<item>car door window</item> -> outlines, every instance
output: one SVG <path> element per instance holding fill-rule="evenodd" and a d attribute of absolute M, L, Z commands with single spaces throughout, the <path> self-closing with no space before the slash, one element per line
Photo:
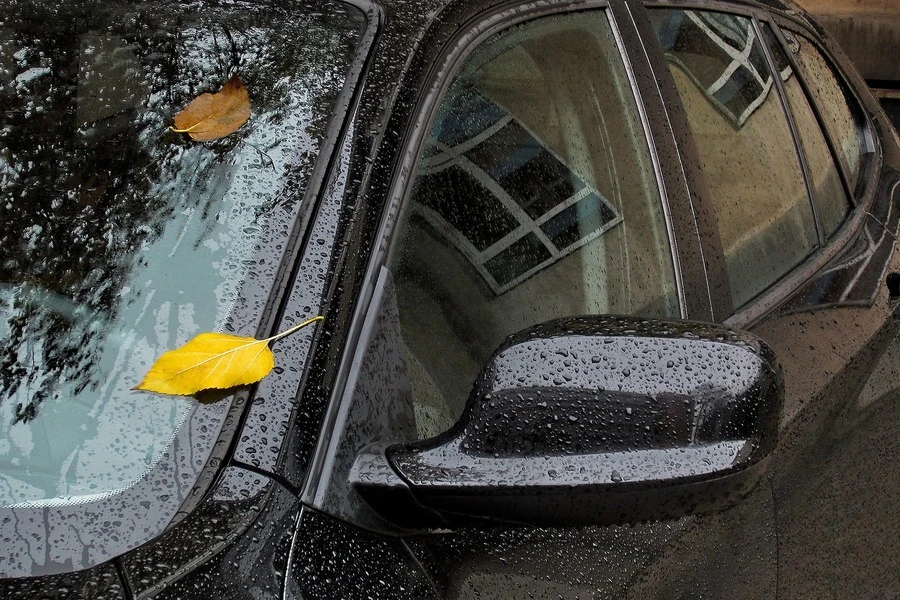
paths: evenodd
<path fill-rule="evenodd" d="M 805 81 L 809 87 L 814 101 L 820 111 L 827 129 L 845 167 L 851 189 L 857 189 L 861 174 L 862 158 L 867 151 L 864 134 L 865 128 L 865 118 L 849 92 L 839 79 L 830 63 L 809 39 L 798 33 L 785 31 L 791 52 L 795 57 Z"/>
<path fill-rule="evenodd" d="M 673 265 L 660 197 L 646 139 L 627 74 L 604 12 L 543 18 L 495 35 L 478 48 L 458 73 L 440 105 L 423 152 L 390 267 L 394 279 L 404 359 L 408 367 L 419 435 L 430 436 L 450 426 L 458 418 L 478 371 L 505 337 L 535 323 L 563 316 L 591 313 L 617 313 L 666 316 L 678 315 Z"/>
<path fill-rule="evenodd" d="M 708 183 L 725 258 L 733 306 L 739 308 L 770 286 L 811 253 L 817 245 L 816 225 L 792 134 L 760 42 L 751 21 L 743 17 L 715 12 L 672 9 L 653 9 L 651 18 L 687 115 L 699 156 L 700 167 Z"/>
<path fill-rule="evenodd" d="M 820 221 L 826 236 L 831 235 L 844 221 L 849 211 L 850 203 L 842 182 L 837 164 L 829 149 L 827 141 L 786 53 L 769 25 L 765 23 L 761 25 L 764 36 L 770 49 L 775 67 L 781 77 L 783 85 L 800 138 L 808 169 Z"/>
<path fill-rule="evenodd" d="M 542 321 L 589 313 L 621 313 L 652 316 L 680 316 L 681 309 L 663 201 L 645 129 L 625 65 L 606 12 L 596 11 L 542 17 L 494 34 L 473 50 L 456 74 L 433 113 L 385 262 L 379 269 L 375 290 L 348 370 L 348 382 L 342 398 L 330 409 L 336 424 L 321 455 L 326 463 L 321 480 L 310 484 L 310 502 L 318 509 L 362 525 L 376 524 L 347 485 L 347 474 L 360 449 L 369 443 L 431 437 L 449 429 L 459 419 L 478 374 L 507 336 Z"/>

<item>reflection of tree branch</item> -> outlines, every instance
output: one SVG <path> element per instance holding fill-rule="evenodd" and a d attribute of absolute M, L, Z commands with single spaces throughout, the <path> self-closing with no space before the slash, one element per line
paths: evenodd
<path fill-rule="evenodd" d="M 262 150 L 256 145 L 250 142 L 245 139 L 240 140 L 246 145 L 254 149 L 258 153 L 260 157 L 263 162 L 268 162 L 267 168 L 270 168 L 274 170 L 275 166 L 273 159 L 267 153 Z"/>
<path fill-rule="evenodd" d="M 261 156 L 258 168 L 273 171 L 278 167 L 268 148 L 246 141 L 252 129 L 199 147 L 180 135 L 158 135 L 174 112 L 195 96 L 198 86 L 214 86 L 238 69 L 251 90 L 255 113 L 265 116 L 266 127 L 281 126 L 298 106 L 315 98 L 315 105 L 332 103 L 345 77 L 340 62 L 353 53 L 354 33 L 346 27 L 347 15 L 327 13 L 304 20 L 290 19 L 286 9 L 253 10 L 230 7 L 207 7 L 194 10 L 136 10 L 94 0 L 57 7 L 24 0 L 3 16 L 22 49 L 21 68 L 49 69 L 49 75 L 22 86 L 0 86 L 0 139 L 4 163 L 14 173 L 3 180 L 5 201 L 0 204 L 0 280 L 11 293 L 0 296 L 0 403 L 11 402 L 16 423 L 35 419 L 43 402 L 65 390 L 81 391 L 96 385 L 105 327 L 96 323 L 112 323 L 129 299 L 119 293 L 137 267 L 147 262 L 144 250 L 162 234 L 177 209 L 189 208 L 213 227 L 222 193 L 209 193 L 219 170 L 224 182 L 235 147 L 244 142 Z M 314 149 L 300 155 L 280 184 L 287 193 L 272 194 L 256 205 L 257 217 L 279 204 L 297 201 L 316 158 L 315 149 L 327 126 L 330 111 L 317 111 L 301 124 Z M 75 312 L 52 307 L 57 298 L 67 299 Z M 297 140 L 280 137 L 276 143 L 294 145 Z M 175 206 L 176 198 L 183 198 L 188 207 Z M 94 44 L 91 54 L 84 52 L 84 43 Z M 119 75 L 103 72 L 104 63 Z"/>
<path fill-rule="evenodd" d="M 82 18 L 46 14 L 48 8 L 37 5 L 12 19 L 19 35 L 31 41 L 25 52 L 26 65 L 50 69 L 51 77 L 32 82 L 30 91 L 3 88 L 0 96 L 5 108 L 3 142 L 18 177 L 4 183 L 4 194 L 15 200 L 0 208 L 5 226 L 0 233 L 0 262 L 9 294 L 2 306 L 7 328 L 0 354 L 0 400 L 16 398 L 13 422 L 27 422 L 37 416 L 39 405 L 56 394 L 60 383 L 68 381 L 76 393 L 96 384 L 93 375 L 101 348 L 90 342 L 98 336 L 91 324 L 116 314 L 120 300 L 116 283 L 124 280 L 131 268 L 133 250 L 144 244 L 150 230 L 140 226 L 159 214 L 160 205 L 143 197 L 158 176 L 161 156 L 140 141 L 141 129 L 133 124 L 138 113 L 127 105 L 127 99 L 104 86 L 111 83 L 82 61 L 81 47 L 82 39 Z M 127 84 L 129 45 L 106 49 L 94 46 L 94 60 L 107 62 L 119 75 L 110 85 Z M 101 107 L 104 97 L 119 99 L 118 112 L 79 111 L 91 100 Z M 94 78 L 90 88 L 83 88 L 83 78 Z M 94 120 L 82 123 L 83 115 L 91 115 Z"/>
<path fill-rule="evenodd" d="M 47 307 L 55 305 L 47 292 L 34 291 L 27 297 L 18 297 L 9 308 L 9 313 L 18 315 L 8 321 L 10 334 L 5 341 L 5 350 L 0 357 L 0 389 L 5 397 L 14 397 L 21 388 L 27 391 L 19 396 L 27 398 L 27 402 L 16 402 L 14 422 L 27 422 L 36 416 L 38 407 L 53 394 L 57 377 L 53 377 L 54 372 L 59 377 L 76 383 L 76 393 L 95 383 L 91 375 L 91 341 L 100 327 L 95 327 L 93 319 L 78 318 L 77 311 L 47 312 Z"/>
<path fill-rule="evenodd" d="M 241 55 L 236 44 L 229 28 L 223 23 L 219 23 L 229 41 L 230 55 L 230 65 L 227 71 L 231 71 L 223 74 L 223 80 L 227 80 L 231 73 L 240 70 L 241 64 Z"/>
<path fill-rule="evenodd" d="M 218 22 L 218 27 L 213 29 L 213 42 L 216 60 L 219 65 L 219 71 L 218 76 L 223 81 L 228 80 L 232 74 L 238 72 L 241 66 L 241 55 L 235 42 L 229 27 L 224 23 Z M 221 29 L 228 41 L 228 48 L 225 52 L 219 45 L 218 37 L 215 32 L 217 28 Z M 224 56 L 228 56 L 228 60 L 222 60 Z"/>

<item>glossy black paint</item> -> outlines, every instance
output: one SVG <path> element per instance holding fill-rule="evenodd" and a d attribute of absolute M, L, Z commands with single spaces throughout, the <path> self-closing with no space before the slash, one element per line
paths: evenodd
<path fill-rule="evenodd" d="M 410 551 L 405 542 L 395 537 L 377 536 L 307 508 L 304 508 L 296 534 L 297 542 L 291 559 L 285 596 L 292 598 L 370 598 L 375 599 L 408 598 L 426 599 L 439 597 L 434 585 Z"/>
<path fill-rule="evenodd" d="M 196 526 L 173 531 L 128 557 L 124 562 L 124 572 L 137 596 L 165 598 L 205 597 L 209 598 L 276 597 L 284 587 L 287 564 L 300 507 L 295 495 L 282 485 L 250 472 L 237 474 L 256 479 L 255 489 L 240 481 L 219 486 L 216 496 L 191 515 Z M 193 561 L 196 567 L 180 572 L 172 569 L 171 565 L 190 565 Z M 229 528 L 232 532 L 232 539 L 228 539 Z M 240 517 L 241 523 L 233 522 Z"/>
<path fill-rule="evenodd" d="M 508 339 L 497 351 L 476 382 L 465 413 L 453 429 L 433 439 L 390 447 L 380 442 L 362 451 L 349 476 L 351 486 L 391 521 L 408 528 L 440 527 L 475 522 L 503 522 L 547 526 L 610 524 L 678 516 L 730 506 L 756 484 L 763 470 L 755 467 L 775 445 L 783 393 L 779 369 L 768 346 L 752 336 L 709 324 L 615 317 L 589 316 L 558 319 L 528 329 Z"/>
<path fill-rule="evenodd" d="M 62 600 L 68 598 L 94 598 L 110 600 L 125 600 L 132 597 L 127 593 L 127 588 L 120 579 L 117 569 L 113 564 L 108 563 L 89 570 L 17 581 L 14 585 L 6 584 L 2 587 L 3 597 L 12 600 L 31 600 L 35 598 Z"/>
<path fill-rule="evenodd" d="M 865 496 L 877 487 L 878 497 L 897 498 L 897 395 L 888 379 L 900 376 L 894 357 L 897 324 L 886 282 L 887 273 L 900 271 L 896 250 L 899 151 L 886 135 L 872 179 L 878 182 L 854 220 L 826 250 L 829 266 L 811 265 L 796 279 L 729 321 L 764 338 L 784 365 L 788 404 L 781 424 L 785 427 L 773 457 L 771 475 L 734 511 L 704 519 L 705 530 L 681 522 L 599 530 L 461 529 L 403 539 L 376 535 L 299 506 L 300 495 L 332 391 L 341 386 L 340 359 L 360 334 L 351 321 L 358 302 L 366 302 L 374 282 L 366 279 L 369 257 L 389 242 L 394 197 L 389 196 L 407 141 L 415 136 L 413 115 L 441 47 L 497 2 L 412 2 L 407 6 L 365 7 L 370 16 L 369 42 L 383 47 L 362 65 L 353 100 L 341 105 L 354 119 L 335 119 L 328 135 L 337 142 L 345 132 L 346 166 L 323 173 L 321 200 L 332 198 L 334 209 L 309 216 L 310 223 L 322 219 L 337 243 L 317 259 L 327 266 L 316 276 L 324 280 L 324 296 L 315 298 L 327 311 L 327 324 L 315 337 L 286 348 L 278 360 L 287 362 L 289 383 L 260 385 L 260 397 L 279 403 L 279 425 L 272 433 L 263 428 L 268 404 L 259 401 L 239 449 L 241 464 L 230 464 L 227 439 L 174 529 L 151 545 L 123 558 L 77 573 L 1 584 L 3 597 L 132 597 L 157 591 L 177 597 L 439 597 L 460 595 L 458 574 L 473 563 L 484 564 L 513 583 L 518 578 L 591 581 L 597 587 L 619 577 L 617 589 L 647 598 L 780 596 L 889 597 L 893 590 L 875 586 L 895 580 L 897 553 L 874 559 L 864 546 L 896 548 L 896 522 L 889 503 L 880 509 Z M 672 131 L 673 141 L 658 142 L 681 167 L 672 170 L 668 190 L 682 186 L 683 217 L 704 235 L 715 228 L 693 160 L 682 114 L 659 112 L 659 100 L 650 100 L 651 120 Z M 711 281 L 691 290 L 689 317 L 726 319 L 729 309 L 714 292 L 723 268 L 720 255 L 704 255 L 697 238 L 683 256 L 700 262 Z M 281 326 L 310 311 L 310 295 L 297 291 L 307 282 L 300 271 L 287 287 L 290 292 L 278 313 Z M 664 91 L 672 82 L 647 69 L 658 58 L 649 50 L 650 60 L 634 58 L 637 81 L 657 80 Z M 637 31 L 646 36 L 646 19 L 638 7 L 613 1 L 615 15 L 635 20 Z M 763 559 L 767 569 L 726 560 L 738 548 Z M 782 520 L 776 528 L 748 532 L 764 515 L 774 510 Z M 188 564 L 203 566 L 177 580 L 171 579 L 170 561 Z M 773 0 L 753 6 L 772 6 L 785 19 L 798 19 L 793 6 Z M 838 564 L 835 547 L 851 547 L 865 558 Z M 851 519 L 827 502 L 836 495 L 850 504 Z M 860 97 L 883 136 L 884 126 L 867 96 Z M 649 568 L 649 574 L 616 562 L 624 555 Z M 810 587 L 808 570 L 846 575 L 846 579 L 825 575 Z M 830 462 L 848 443 L 858 456 Z M 528 590 L 510 582 L 511 597 L 522 597 Z M 870 444 L 887 464 L 870 461 Z M 299 345 L 313 344 L 309 364 Z M 502 592 L 487 590 L 481 597 L 501 597 Z M 867 265 L 857 274 L 853 269 L 861 258 Z M 205 492 L 212 478 L 219 477 L 213 491 Z M 860 409 L 856 398 L 869 398 Z M 678 169 L 689 184 L 679 183 Z M 295 527 L 291 543 L 284 538 Z"/>
<path fill-rule="evenodd" d="M 410 545 L 447 597 L 469 596 L 460 590 L 486 597 L 555 596 L 562 588 L 542 583 L 546 580 L 562 585 L 584 582 L 581 592 L 602 596 L 633 593 L 638 597 L 772 597 L 782 592 L 802 595 L 807 556 L 835 556 L 824 536 L 813 552 L 804 552 L 795 518 L 803 514 L 804 532 L 815 530 L 812 511 L 805 513 L 801 503 L 788 512 L 782 502 L 800 487 L 790 480 L 802 471 L 807 482 L 825 463 L 813 453 L 817 443 L 839 452 L 837 442 L 822 440 L 821 432 L 837 413 L 862 389 L 882 389 L 885 367 L 874 372 L 875 365 L 890 359 L 894 320 L 887 308 L 887 288 L 878 270 L 898 268 L 894 251 L 888 264 L 873 265 L 850 285 L 862 300 L 844 315 L 830 308 L 843 295 L 820 284 L 830 265 L 841 265 L 840 256 L 859 256 L 853 248 L 868 230 L 876 246 L 893 248 L 897 227 L 896 219 L 884 220 L 898 200 L 890 182 L 899 163 L 895 138 L 884 136 L 885 126 L 872 99 L 863 94 L 858 99 L 874 116 L 873 124 L 882 142 L 868 176 L 873 183 L 842 230 L 816 256 L 735 316 L 726 298 L 723 253 L 716 241 L 714 217 L 682 111 L 669 106 L 664 117 L 649 115 L 673 132 L 689 188 L 694 222 L 705 242 L 705 252 L 692 256 L 707 268 L 713 314 L 738 326 L 753 326 L 753 331 L 768 342 L 784 365 L 788 404 L 781 426 L 793 421 L 773 457 L 773 473 L 748 499 L 726 513 L 703 519 L 704 528 L 688 529 L 676 550 L 642 553 L 641 544 L 680 530 L 683 520 L 627 542 L 610 532 L 609 547 L 617 557 L 625 555 L 654 568 L 617 561 L 601 550 L 605 533 L 501 528 L 498 532 L 467 528 L 419 537 Z M 376 287 L 374 273 L 364 280 L 368 251 L 384 252 L 399 205 L 399 195 L 389 192 L 385 180 L 391 172 L 401 182 L 405 176 L 400 158 L 390 161 L 381 151 L 375 159 L 369 188 L 347 238 L 352 245 L 344 263 L 344 289 L 338 290 L 332 323 L 349 323 L 357 302 L 365 304 Z M 395 144 L 414 133 L 419 122 L 407 116 L 411 105 L 427 103 L 439 90 L 427 86 L 431 77 L 447 77 L 437 65 L 435 46 L 449 43 L 453 33 L 470 22 L 465 10 L 477 10 L 470 2 L 466 9 L 454 4 L 437 14 L 407 70 L 409 84 L 400 87 L 388 127 L 385 139 Z M 341 346 L 337 343 L 315 371 L 322 377 L 321 391 L 341 382 L 337 368 Z M 793 6 L 772 1 L 776 21 L 802 27 L 809 21 Z M 717 2 L 678 2 L 682 5 L 716 7 L 772 18 L 761 4 L 736 6 Z M 891 560 L 881 560 L 883 568 L 872 581 L 843 589 L 869 595 L 888 577 Z M 647 38 L 646 17 L 640 9 L 612 2 L 616 16 L 632 14 L 638 30 Z M 648 74 L 638 67 L 635 80 L 655 81 L 672 98 L 673 83 L 662 71 Z M 896 487 L 896 472 L 866 468 L 866 481 L 881 476 Z M 483 577 L 499 587 L 466 587 L 467 573 Z M 341 332 L 355 347 L 362 321 Z M 802 290 L 816 290 L 817 301 L 793 303 Z M 810 315 L 778 318 L 781 307 Z M 798 444 L 810 449 L 802 460 L 793 452 Z M 650 66 L 662 59 L 649 48 Z M 386 197 L 390 203 L 383 211 L 377 199 Z M 317 481 L 319 466 L 313 465 L 311 482 Z M 872 523 L 849 520 L 872 531 Z M 859 85 L 852 70 L 847 70 L 851 84 Z M 897 456 L 895 447 L 885 448 L 886 456 Z M 724 559 L 735 554 L 746 558 L 737 562 Z M 394 18 L 405 19 L 388 10 L 388 23 Z M 891 521 L 881 510 L 882 525 Z M 824 498 L 810 505 L 828 505 Z M 826 41 L 831 54 L 841 55 Z"/>
<path fill-rule="evenodd" d="M 257 589 L 275 591 L 281 588 L 286 565 L 293 525 L 299 512 L 299 504 L 289 490 L 261 474 L 236 467 L 227 467 L 210 495 L 178 525 L 150 543 L 129 554 L 121 561 L 123 573 L 133 593 L 140 598 L 159 594 L 163 597 L 182 597 L 189 593 L 202 593 L 217 597 L 250 595 Z"/>

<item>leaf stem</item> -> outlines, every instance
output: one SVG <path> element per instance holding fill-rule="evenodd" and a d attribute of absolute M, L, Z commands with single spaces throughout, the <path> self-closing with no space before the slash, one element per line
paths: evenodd
<path fill-rule="evenodd" d="M 265 339 L 264 341 L 268 343 L 276 341 L 291 334 L 312 323 L 317 321 L 324 320 L 324 316 L 317 316 L 311 318 L 280 333 Z"/>
<path fill-rule="evenodd" d="M 185 129 L 178 129 L 172 126 L 169 126 L 170 131 L 177 133 L 190 133 L 200 125 L 208 119 L 204 119 Z"/>

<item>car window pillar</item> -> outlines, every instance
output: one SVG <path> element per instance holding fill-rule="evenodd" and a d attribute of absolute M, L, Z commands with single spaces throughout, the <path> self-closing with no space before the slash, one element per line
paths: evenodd
<path fill-rule="evenodd" d="M 687 316 L 692 319 L 713 321 L 722 319 L 733 311 L 722 245 L 717 221 L 706 180 L 699 167 L 699 157 L 688 119 L 675 83 L 667 67 L 665 54 L 658 43 L 646 7 L 636 4 L 615 1 L 610 4 L 617 22 L 629 21 L 632 27 L 622 28 L 623 44 L 628 59 L 634 67 L 635 76 L 653 136 L 653 148 L 659 159 L 661 175 L 665 181 L 666 199 L 673 230 L 681 234 L 676 237 L 676 257 L 681 267 L 686 294 Z"/>

